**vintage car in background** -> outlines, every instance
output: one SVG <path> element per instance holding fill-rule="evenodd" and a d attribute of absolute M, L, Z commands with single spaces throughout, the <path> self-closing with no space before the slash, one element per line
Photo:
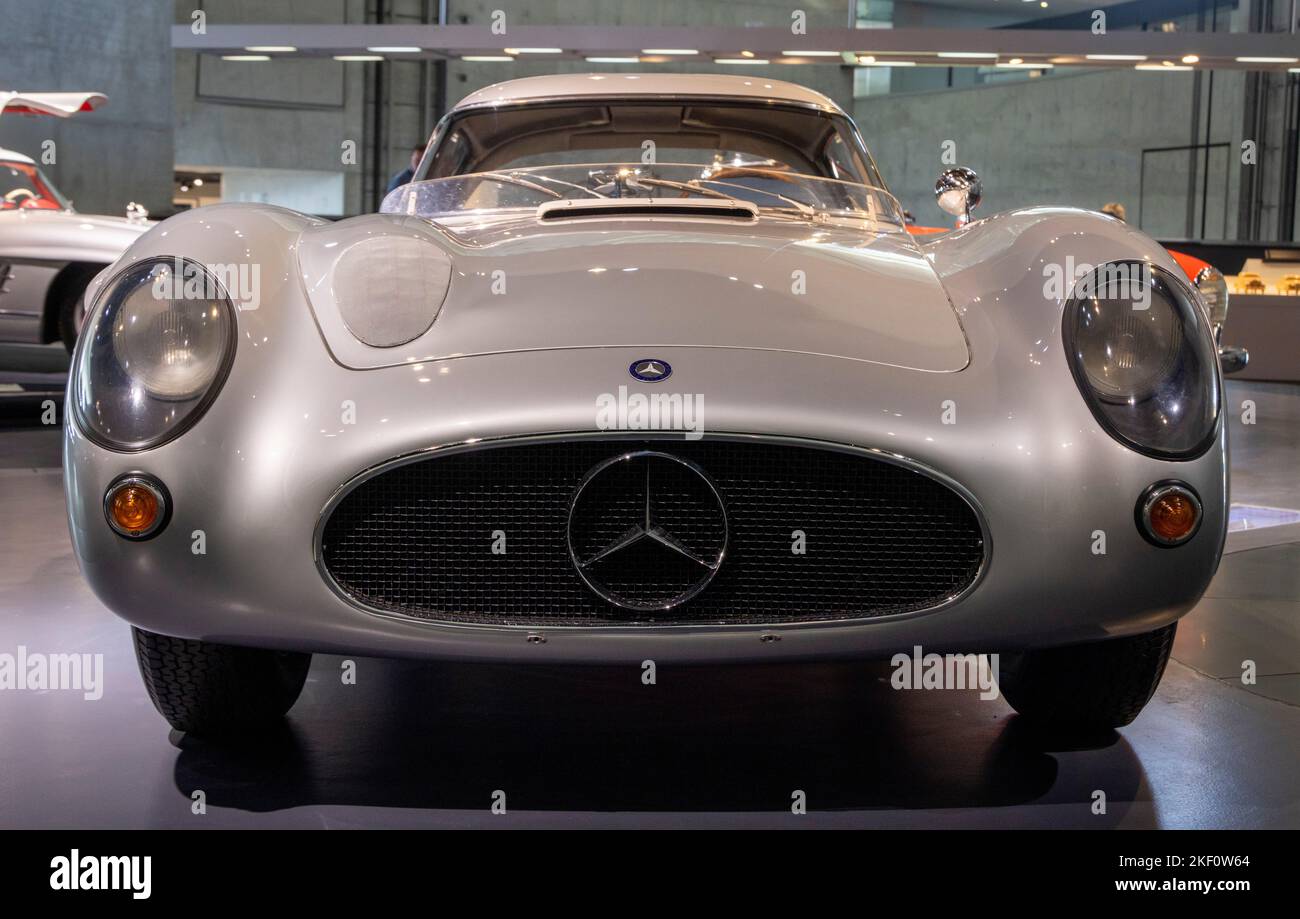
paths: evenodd
<path fill-rule="evenodd" d="M 1248 366 L 1249 354 L 1245 348 L 1223 345 L 1222 338 L 1228 312 L 1229 286 L 1224 275 L 1210 263 L 1195 256 L 1172 249 L 1167 250 L 1179 267 L 1200 293 L 1208 310 L 1223 372 L 1229 374 L 1238 372 Z M 974 171 L 963 166 L 943 172 L 936 184 L 935 193 L 940 207 L 956 216 L 958 229 L 969 222 L 972 216 L 971 211 L 981 202 L 982 184 Z M 908 230 L 915 236 L 930 236 L 949 232 L 950 228 L 922 226 L 909 221 Z"/>
<path fill-rule="evenodd" d="M 1029 721 L 1090 731 L 1128 724 L 1150 699 L 1165 668 L 1177 622 L 1200 598 L 1219 564 L 1227 527 L 1222 381 L 1205 300 L 1165 249 L 1137 229 L 1088 210 L 1034 207 L 998 214 L 929 240 L 911 235 L 855 125 L 828 97 L 793 84 L 727 75 L 644 74 L 543 76 L 497 84 L 469 95 L 440 122 L 413 182 L 390 193 L 379 213 L 331 222 L 265 204 L 223 204 L 173 216 L 139 239 L 99 280 L 69 378 L 63 464 L 70 531 L 83 574 L 101 601 L 132 624 L 143 679 L 158 710 L 175 729 L 221 736 L 275 722 L 298 698 L 313 652 L 467 660 L 660 666 L 695 663 L 907 656 L 919 649 L 993 661 L 1004 697 Z M 208 273 L 212 265 L 258 268 L 258 303 Z M 1041 265 L 1096 264 L 1096 273 L 1048 293 Z"/>
<path fill-rule="evenodd" d="M 84 313 L 83 294 L 89 281 L 150 227 L 142 209 L 136 209 L 126 218 L 79 214 L 29 156 L 0 147 L 0 341 L 46 343 L 61 340 L 71 352 Z M 26 114 L 65 117 L 101 106 L 107 97 L 94 93 L 0 93 L 0 115 Z"/>

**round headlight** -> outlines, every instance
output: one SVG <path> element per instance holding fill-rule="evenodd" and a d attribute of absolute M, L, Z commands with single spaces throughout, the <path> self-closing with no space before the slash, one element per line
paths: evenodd
<path fill-rule="evenodd" d="M 1140 451 L 1168 458 L 1185 458 L 1205 451 L 1213 437 L 1220 405 L 1215 354 L 1205 315 L 1183 286 L 1163 270 L 1139 261 L 1106 264 L 1081 281 L 1066 309 L 1063 326 L 1066 347 L 1077 383 L 1096 417 L 1113 436 Z"/>
<path fill-rule="evenodd" d="M 218 390 L 233 355 L 236 334 L 233 307 L 217 280 L 198 263 L 176 258 L 154 258 L 131 266 L 106 285 L 98 306 L 87 322 L 77 354 L 73 393 L 75 414 L 89 437 L 112 449 L 131 451 L 155 447 L 177 435 L 196 422 Z"/>

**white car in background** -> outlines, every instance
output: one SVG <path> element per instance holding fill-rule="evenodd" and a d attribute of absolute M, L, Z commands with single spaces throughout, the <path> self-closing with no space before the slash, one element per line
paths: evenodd
<path fill-rule="evenodd" d="M 41 344 L 61 340 L 71 352 L 84 313 L 83 294 L 92 277 L 119 257 L 151 225 L 143 208 L 129 208 L 127 218 L 79 214 L 29 156 L 0 147 L 0 340 Z M 27 114 L 68 117 L 79 112 L 93 110 L 108 100 L 98 93 L 0 93 L 0 115 Z"/>

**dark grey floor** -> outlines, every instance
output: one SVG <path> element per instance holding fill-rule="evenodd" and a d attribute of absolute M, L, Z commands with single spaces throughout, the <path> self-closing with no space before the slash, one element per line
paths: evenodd
<path fill-rule="evenodd" d="M 319 657 L 283 732 L 245 749 L 220 748 L 168 734 L 138 679 L 126 626 L 100 606 L 77 575 L 64 523 L 57 432 L 11 417 L 0 433 L 0 648 L 104 654 L 105 697 L 91 703 L 76 693 L 0 691 L 0 827 L 725 826 L 1000 827 L 1300 827 L 1300 525 L 1233 533 L 1223 565 L 1203 603 L 1182 623 L 1174 658 L 1154 700 L 1133 725 L 1072 749 L 1026 732 L 1003 702 L 979 702 L 973 693 L 890 691 L 886 665 L 834 664 L 660 669 L 655 687 L 625 669 L 442 665 L 359 658 L 357 685 L 342 685 L 339 657 Z M 1300 509 L 1300 391 L 1298 387 L 1232 384 L 1228 405 L 1256 399 L 1260 424 L 1233 428 L 1233 502 Z M 1262 678 L 1245 688 L 1238 677 L 1244 658 L 1255 660 Z M 808 815 L 789 814 L 794 789 L 807 793 Z M 507 815 L 488 812 L 497 789 L 506 791 Z M 1092 814 L 1093 794 L 1100 789 L 1109 801 L 1105 815 Z M 207 814 L 190 812 L 196 790 L 206 796 Z"/>

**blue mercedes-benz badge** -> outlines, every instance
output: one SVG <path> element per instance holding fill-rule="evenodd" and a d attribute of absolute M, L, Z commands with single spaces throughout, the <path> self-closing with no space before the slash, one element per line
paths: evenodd
<path fill-rule="evenodd" d="M 643 382 L 659 382 L 668 378 L 672 372 L 672 367 L 667 361 L 656 359 L 640 359 L 629 365 L 629 371 L 632 377 Z"/>

